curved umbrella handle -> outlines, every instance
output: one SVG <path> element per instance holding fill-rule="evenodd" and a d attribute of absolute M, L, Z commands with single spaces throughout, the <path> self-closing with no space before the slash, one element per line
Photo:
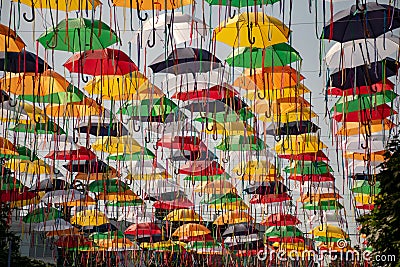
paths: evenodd
<path fill-rule="evenodd" d="M 102 98 L 98 98 L 98 96 L 95 100 L 98 105 L 102 105 L 102 101 L 103 102 Z"/>
<path fill-rule="evenodd" d="M 151 141 L 151 135 L 149 130 L 148 129 L 145 137 L 145 141 L 146 143 L 150 143 Z"/>
<path fill-rule="evenodd" d="M 12 104 L 12 100 L 10 98 L 9 102 L 9 106 L 12 107 L 16 107 L 18 103 L 18 102 L 16 99 L 14 103 L 16 104 Z"/>
<path fill-rule="evenodd" d="M 154 27 L 152 30 L 152 39 L 151 43 L 150 40 L 147 40 L 147 43 L 148 47 L 152 48 L 153 47 L 155 46 L 156 33 L 156 29 Z"/>
<path fill-rule="evenodd" d="M 31 3 L 31 18 L 29 18 L 27 17 L 27 13 L 25 12 L 23 13 L 23 17 L 26 22 L 33 22 L 35 19 L 34 1 L 32 0 Z"/>
<path fill-rule="evenodd" d="M 148 14 L 145 12 L 144 14 L 146 15 L 143 17 L 141 16 L 139 6 L 139 0 L 136 0 L 137 8 L 137 17 L 138 17 L 140 21 L 146 21 L 148 17 Z M 131 10 L 132 8 L 132 0 L 130 0 Z"/>
<path fill-rule="evenodd" d="M 158 145 L 157 144 L 153 144 L 153 149 L 157 151 L 158 149 Z M 171 159 L 171 161 L 172 161 L 172 160 Z"/>
<path fill-rule="evenodd" d="M 249 22 L 251 23 L 247 25 L 248 29 L 248 40 L 251 45 L 255 44 L 256 40 L 257 39 L 253 36 L 252 35 L 253 22 Z"/>
<path fill-rule="evenodd" d="M 229 12 L 228 10 L 229 14 L 229 18 L 232 19 L 236 16 L 236 10 L 233 10 L 233 14 L 232 11 L 232 6 L 230 3 L 229 8 Z"/>
<path fill-rule="evenodd" d="M 133 125 L 133 129 L 135 132 L 139 132 L 141 128 L 139 124 L 137 130 L 136 127 L 135 125 L 136 125 L 134 121 Z"/>
<path fill-rule="evenodd" d="M 75 131 L 74 129 L 73 132 L 73 140 L 74 144 L 77 144 L 79 140 L 80 139 L 76 136 Z"/>
<path fill-rule="evenodd" d="M 53 44 L 54 45 L 50 45 L 50 40 L 46 41 L 46 46 L 50 49 L 55 49 L 57 47 L 58 43 L 58 33 L 56 29 L 55 36 L 54 35 L 55 39 L 55 40 Z"/>

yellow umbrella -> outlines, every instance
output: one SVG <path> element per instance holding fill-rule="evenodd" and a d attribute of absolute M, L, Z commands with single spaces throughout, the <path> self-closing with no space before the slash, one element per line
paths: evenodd
<path fill-rule="evenodd" d="M 158 1 L 154 1 L 154 2 L 146 0 L 141 0 L 137 1 L 133 0 L 112 0 L 114 6 L 124 7 L 137 9 L 140 10 L 150 10 L 154 9 L 159 10 L 169 10 L 176 9 L 180 7 L 193 4 L 194 0 L 178 0 Z"/>
<path fill-rule="evenodd" d="M 282 179 L 279 172 L 274 165 L 267 161 L 260 161 L 254 160 L 243 164 L 238 164 L 232 171 L 234 172 L 244 180 L 260 182 L 265 181 L 274 181 Z M 245 165 L 243 167 L 239 165 Z"/>
<path fill-rule="evenodd" d="M 373 162 L 384 162 L 385 158 L 384 153 L 385 155 L 385 151 L 379 151 L 368 154 L 364 153 L 352 152 L 346 152 L 344 156 L 346 158 L 353 160 L 363 160 Z"/>
<path fill-rule="evenodd" d="M 62 1 L 52 0 L 38 0 L 34 1 L 30 0 L 12 0 L 15 2 L 21 3 L 31 7 L 32 5 L 34 8 L 43 9 L 50 9 L 64 11 L 68 11 L 91 10 L 102 4 L 99 0 L 66 0 Z"/>
<path fill-rule="evenodd" d="M 25 173 L 30 174 L 51 174 L 52 172 L 52 168 L 42 160 L 33 160 L 35 161 L 16 159 L 10 159 L 3 165 L 7 168 L 15 172 Z"/>
<path fill-rule="evenodd" d="M 250 209 L 249 208 L 242 200 L 239 200 L 234 202 L 220 203 L 214 204 L 210 204 L 209 207 L 215 209 L 215 210 L 226 211 L 246 210 Z"/>
<path fill-rule="evenodd" d="M 102 99 L 111 100 L 125 100 L 132 99 L 137 92 L 137 89 L 145 83 L 147 79 L 144 75 L 139 72 L 134 72 L 124 75 L 106 75 L 98 76 L 88 83 L 84 88 L 89 94 L 93 95 L 99 95 Z"/>
<path fill-rule="evenodd" d="M 175 246 L 178 246 L 182 248 L 183 249 L 184 248 L 186 244 L 184 242 L 168 240 L 166 241 L 162 241 L 153 243 L 147 242 L 142 242 L 140 245 L 141 248 L 144 249 L 160 251 L 164 251 L 173 250 Z"/>
<path fill-rule="evenodd" d="M 6 108 L 1 109 L 0 112 L 1 120 L 5 122 L 10 122 L 24 124 L 30 124 L 36 121 L 43 123 L 49 122 L 49 117 L 45 115 L 43 111 L 38 107 L 32 105 L 24 101 L 19 101 L 16 107 L 10 109 Z"/>
<path fill-rule="evenodd" d="M 80 235 L 82 234 L 78 228 L 74 227 L 71 228 L 63 230 L 58 230 L 50 231 L 46 232 L 46 236 L 49 237 L 61 236 Z"/>
<path fill-rule="evenodd" d="M 94 100 L 89 98 L 86 98 L 80 102 L 76 102 L 64 104 L 48 104 L 44 112 L 48 115 L 54 117 L 77 117 L 77 118 L 89 116 L 101 116 L 104 110 L 105 109 Z"/>
<path fill-rule="evenodd" d="M 8 27 L 2 24 L 0 24 L 0 51 L 3 52 L 20 52 L 25 46 L 25 44 L 22 39 L 18 36 L 17 36 L 16 32 L 12 30 Z"/>
<path fill-rule="evenodd" d="M 236 135 L 245 135 L 246 131 L 247 135 L 251 135 L 254 131 L 254 130 L 250 125 L 246 125 L 242 122 L 240 121 L 236 121 L 238 122 L 227 122 L 223 123 L 215 122 L 209 122 L 207 126 L 202 131 L 207 133 L 208 134 L 213 134 L 218 133 L 216 134 Z M 211 129 L 212 128 L 211 132 L 207 129 Z"/>
<path fill-rule="evenodd" d="M 237 224 L 242 223 L 249 222 L 254 220 L 254 218 L 246 212 L 242 211 L 234 210 L 236 211 L 228 211 L 227 213 L 223 214 L 216 218 L 213 224 L 219 225 L 232 224 Z"/>
<path fill-rule="evenodd" d="M 65 202 L 62 204 L 68 207 L 79 207 L 83 206 L 96 205 L 96 201 L 91 197 L 87 195 L 82 199 Z"/>
<path fill-rule="evenodd" d="M 70 83 L 62 76 L 56 72 L 52 70 L 48 70 L 44 72 L 39 74 L 31 73 L 9 73 L 4 76 L 0 81 L 0 88 L 5 91 L 18 95 L 44 96 L 55 93 L 67 92 L 68 88 L 70 87 Z"/>
<path fill-rule="evenodd" d="M 123 202 L 131 201 L 140 200 L 140 197 L 137 195 L 131 190 L 127 190 L 123 192 L 109 193 L 110 192 L 105 193 L 103 192 L 99 194 L 97 198 L 100 200 L 111 201 L 125 201 Z"/>
<path fill-rule="evenodd" d="M 291 135 L 282 139 L 277 144 L 274 149 L 278 154 L 291 154 L 296 155 L 304 153 L 315 153 L 322 149 L 328 147 L 322 143 L 317 135 L 307 134 L 295 135 Z"/>
<path fill-rule="evenodd" d="M 92 146 L 92 148 L 96 151 L 102 151 L 106 152 L 110 154 L 120 154 L 120 155 L 125 153 L 130 154 L 134 153 L 139 152 L 143 149 L 142 148 L 138 142 L 136 140 L 129 136 L 116 137 L 112 136 L 105 136 L 107 137 L 102 137 L 98 138 Z"/>
<path fill-rule="evenodd" d="M 165 171 L 160 173 L 140 174 L 134 174 L 130 173 L 125 179 L 130 180 L 151 180 L 166 179 L 172 177 Z"/>
<path fill-rule="evenodd" d="M 245 12 L 237 15 L 233 18 L 223 22 L 214 29 L 214 39 L 227 44 L 232 47 L 251 47 L 264 48 L 276 44 L 286 42 L 288 41 L 289 33 L 289 28 L 276 18 L 269 16 L 262 12 Z"/>
<path fill-rule="evenodd" d="M 33 206 L 37 204 L 41 203 L 41 199 L 45 194 L 46 193 L 42 191 L 37 193 L 38 195 L 37 197 L 29 199 L 19 200 L 10 202 L 10 208 L 21 208 L 25 206 Z"/>
<path fill-rule="evenodd" d="M 297 110 L 285 113 L 275 114 L 268 114 L 268 118 L 266 115 L 262 115 L 258 118 L 262 121 L 267 122 L 276 122 L 287 123 L 297 121 L 306 121 L 312 119 L 310 118 L 318 117 L 318 115 L 312 111 L 311 110 L 310 108 L 304 108 L 302 107 Z"/>
<path fill-rule="evenodd" d="M 376 132 L 380 132 L 385 130 L 389 130 L 395 127 L 397 125 L 396 124 L 388 119 L 383 119 L 385 120 L 373 120 L 369 122 L 369 126 L 362 125 L 361 122 L 347 122 L 343 123 L 342 127 L 336 132 L 336 135 L 344 135 L 348 136 L 357 135 L 363 134 L 363 135 L 372 133 Z"/>
<path fill-rule="evenodd" d="M 375 195 L 363 194 L 356 194 L 354 198 L 357 203 L 360 203 L 364 205 L 374 204 L 376 197 Z"/>
<path fill-rule="evenodd" d="M 320 237 L 335 238 L 344 239 L 348 238 L 348 234 L 342 229 L 339 227 L 332 225 L 328 224 L 324 224 L 314 228 L 310 233 L 311 234 L 315 237 Z"/>
<path fill-rule="evenodd" d="M 97 226 L 109 223 L 109 221 L 107 217 L 104 213 L 97 210 L 86 210 L 78 212 L 70 220 L 71 224 L 76 224 L 82 226 Z"/>
<path fill-rule="evenodd" d="M 297 86 L 281 88 L 282 89 L 266 89 L 266 92 L 265 99 L 271 100 L 275 100 L 283 98 L 293 97 L 297 97 L 310 92 L 310 91 L 306 86 L 302 84 L 298 84 Z M 258 100 L 260 99 L 257 92 L 251 91 L 250 92 L 244 95 L 244 97 L 250 100 Z"/>
<path fill-rule="evenodd" d="M 184 239 L 189 237 L 193 237 L 205 235 L 206 235 L 212 232 L 209 229 L 203 225 L 194 223 L 187 223 L 189 224 L 185 224 L 179 227 L 172 233 L 172 237 L 177 237 L 180 239 Z"/>
<path fill-rule="evenodd" d="M 229 181 L 223 180 L 216 180 L 208 183 L 204 185 L 200 185 L 195 188 L 193 192 L 201 192 L 207 194 L 225 194 L 230 192 L 237 191 L 235 186 L 230 183 Z"/>
<path fill-rule="evenodd" d="M 342 198 L 338 193 L 329 193 L 313 194 L 305 193 L 300 196 L 300 198 L 296 200 L 300 202 L 317 202 L 331 200 L 336 200 Z"/>
<path fill-rule="evenodd" d="M 127 95 L 123 98 L 129 100 L 138 100 L 138 101 L 146 99 L 158 99 L 164 97 L 165 95 L 161 89 L 154 85 L 148 80 L 141 84 L 137 90 L 137 93 L 134 95 Z"/>
<path fill-rule="evenodd" d="M 96 245 L 102 248 L 107 248 L 105 249 L 111 250 L 130 249 L 137 248 L 137 245 L 128 239 L 126 238 L 117 238 L 119 239 L 114 238 L 112 239 L 96 239 L 93 241 L 97 244 Z"/>
<path fill-rule="evenodd" d="M 164 220 L 174 222 L 191 222 L 202 221 L 203 219 L 200 215 L 193 210 L 191 209 L 176 209 L 178 210 L 174 210 L 167 215 L 164 219 Z"/>

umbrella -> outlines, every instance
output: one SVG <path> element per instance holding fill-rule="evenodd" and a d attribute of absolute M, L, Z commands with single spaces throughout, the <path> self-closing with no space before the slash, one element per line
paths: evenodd
<path fill-rule="evenodd" d="M 153 207 L 156 209 L 166 210 L 171 211 L 169 210 L 184 209 L 192 209 L 194 208 L 194 204 L 180 192 L 179 194 L 175 194 L 175 195 L 172 200 L 168 200 L 167 198 L 164 198 L 164 200 L 159 200 L 155 202 L 154 201 Z"/>
<path fill-rule="evenodd" d="M 141 151 L 129 154 L 127 153 L 121 154 L 115 153 L 117 154 L 112 154 L 107 157 L 108 160 L 125 161 L 135 161 L 150 160 L 155 158 L 155 155 L 151 151 L 146 148 L 143 148 Z"/>
<path fill-rule="evenodd" d="M 61 235 L 54 243 L 57 247 L 66 248 L 77 248 L 83 246 L 89 246 L 91 245 L 91 241 L 88 240 L 88 238 L 81 235 Z"/>
<path fill-rule="evenodd" d="M 69 161 L 70 160 L 74 161 L 79 160 L 95 160 L 97 157 L 95 153 L 85 147 L 82 146 L 77 149 L 67 150 L 54 150 L 49 152 L 45 157 L 54 160 L 65 160 Z"/>
<path fill-rule="evenodd" d="M 81 101 L 77 102 L 72 102 L 65 104 L 60 104 L 56 105 L 50 104 L 46 107 L 45 112 L 48 115 L 54 117 L 74 117 L 78 118 L 94 116 L 101 116 L 104 112 L 104 108 L 100 105 L 94 100 L 90 98 L 85 98 Z"/>
<path fill-rule="evenodd" d="M 86 74 L 95 76 L 108 75 L 124 75 L 138 70 L 138 68 L 134 62 L 123 51 L 115 49 L 106 48 L 106 49 L 84 51 L 83 53 L 77 53 L 75 54 L 65 62 L 63 66 L 71 72 L 76 73 Z"/>
<path fill-rule="evenodd" d="M 305 234 L 295 226 L 270 226 L 265 232 L 265 236 L 267 237 L 267 241 L 274 242 L 274 240 L 278 240 L 282 238 L 302 238 Z"/>
<path fill-rule="evenodd" d="M 258 230 L 257 230 L 253 227 L 247 223 L 242 223 L 238 224 L 235 224 L 230 226 L 222 233 L 222 237 L 235 236 L 245 236 L 258 233 Z"/>
<path fill-rule="evenodd" d="M 312 230 L 309 232 L 318 240 L 325 242 L 323 241 L 329 240 L 331 241 L 341 239 L 348 239 L 348 235 L 344 230 L 339 227 L 333 225 L 327 224 L 323 224 L 321 225 L 316 227 Z M 319 238 L 324 238 L 324 240 L 318 239 Z"/>
<path fill-rule="evenodd" d="M 62 179 L 55 179 L 50 178 L 40 181 L 39 178 L 35 185 L 34 185 L 28 190 L 31 191 L 43 191 L 48 192 L 56 190 L 66 190 L 71 188 L 71 185 L 64 180 Z"/>
<path fill-rule="evenodd" d="M 130 136 L 124 136 L 118 137 L 110 136 L 106 136 L 104 137 L 99 137 L 92 145 L 93 150 L 98 151 L 103 151 L 111 154 L 115 154 L 134 153 L 142 151 L 142 147 L 140 145 L 135 139 Z"/>
<path fill-rule="evenodd" d="M 272 88 L 266 88 L 266 90 L 265 99 L 272 100 L 278 100 L 284 98 L 285 98 L 289 99 L 299 97 L 307 93 L 312 92 L 303 84 L 297 84 L 292 86 L 281 88 L 277 90 L 276 90 Z M 250 100 L 257 100 L 261 99 L 256 91 L 250 91 L 244 95 L 244 97 Z M 249 85 L 251 84 L 249 81 Z"/>
<path fill-rule="evenodd" d="M 389 5 L 380 4 L 373 2 L 369 2 L 364 4 L 353 5 L 348 9 L 340 11 L 333 16 L 329 24 L 325 25 L 321 38 L 325 39 L 334 40 L 342 43 L 353 40 L 369 38 L 375 38 L 387 32 L 400 27 L 400 10 Z"/>
<path fill-rule="evenodd" d="M 49 204 L 49 203 L 56 204 L 60 204 L 69 202 L 73 202 L 82 200 L 82 202 L 85 198 L 85 195 L 84 195 L 79 191 L 75 189 L 71 189 L 67 190 L 56 190 L 48 192 L 41 198 L 42 202 Z"/>
<path fill-rule="evenodd" d="M 261 5 L 259 6 L 266 5 L 271 5 L 275 3 L 281 1 L 279 0 L 256 0 L 252 2 L 250 2 L 247 0 L 205 0 L 211 5 L 219 5 L 237 7 L 239 8 L 246 7 L 253 5 Z"/>
<path fill-rule="evenodd" d="M 307 175 L 314 174 L 325 174 L 331 172 L 333 172 L 333 169 L 326 163 L 322 161 L 294 161 L 289 165 L 291 166 L 287 166 L 284 170 L 286 173 L 295 174 Z"/>
<path fill-rule="evenodd" d="M 323 211 L 332 210 L 338 210 L 344 208 L 337 200 L 321 200 L 323 201 L 319 201 L 305 202 L 303 204 L 303 209 L 308 210 L 313 210 L 311 211 L 320 210 L 325 210 Z"/>
<path fill-rule="evenodd" d="M 228 136 L 224 138 L 220 144 L 216 146 L 216 150 L 217 149 L 225 151 L 259 151 L 265 149 L 265 144 L 263 140 L 254 135 L 247 136 L 239 135 L 235 135 L 233 136 Z"/>
<path fill-rule="evenodd" d="M 324 59 L 329 68 L 334 69 L 351 68 L 362 65 L 371 63 L 376 61 L 380 61 L 397 52 L 399 48 L 399 38 L 392 35 L 386 34 L 377 38 L 353 40 L 343 43 L 337 43 L 332 46 L 326 54 Z"/>
<path fill-rule="evenodd" d="M 71 218 L 70 222 L 73 224 L 79 225 L 83 227 L 88 226 L 98 226 L 109 223 L 107 216 L 103 213 L 97 210 L 85 210 L 83 211 L 78 212 Z"/>
<path fill-rule="evenodd" d="M 346 122 L 337 130 L 336 135 L 342 135 L 349 136 L 358 135 L 363 134 L 361 135 L 369 134 L 386 130 L 389 130 L 397 126 L 396 125 L 395 123 L 387 119 L 382 119 L 384 120 L 374 120 L 366 122 L 365 121 L 366 125 L 365 124 L 364 126 L 362 122 Z"/>
<path fill-rule="evenodd" d="M 0 51 L 3 52 L 20 52 L 25 48 L 25 44 L 21 38 L 17 35 L 15 31 L 6 26 L 2 24 L 0 24 Z"/>
<path fill-rule="evenodd" d="M 174 99 L 178 99 L 182 101 L 195 100 L 211 99 L 220 100 L 226 98 L 231 98 L 238 94 L 238 92 L 231 86 L 227 84 L 223 84 L 221 85 L 217 85 L 211 86 L 211 84 L 208 88 L 199 90 L 199 88 L 194 88 L 194 90 L 186 91 L 187 92 L 181 91 L 176 93 L 170 98 Z M 182 88 L 179 89 L 182 90 Z"/>
<path fill-rule="evenodd" d="M 70 164 L 64 165 L 62 166 L 65 168 L 70 172 L 73 172 L 84 173 L 88 175 L 93 174 L 97 174 L 108 173 L 112 174 L 116 173 L 116 170 L 112 167 L 100 160 L 92 160 L 90 161 L 79 161 L 79 163 L 75 163 L 71 162 Z"/>
<path fill-rule="evenodd" d="M 327 148 L 327 146 L 320 140 L 318 135 L 304 134 L 298 135 L 291 135 L 286 138 L 286 137 L 279 141 L 276 145 L 274 149 L 278 154 L 292 154 L 297 155 L 295 154 L 310 153 L 315 153 L 322 149 Z"/>
<path fill-rule="evenodd" d="M 101 122 L 101 120 L 95 121 L 92 120 L 88 122 L 83 122 L 78 125 L 79 126 L 74 129 L 76 130 L 80 133 L 85 133 L 96 136 L 111 136 L 118 137 L 128 135 L 129 131 L 128 130 L 122 123 L 117 121 L 113 122 L 110 121 L 109 123 Z"/>
<path fill-rule="evenodd" d="M 255 219 L 246 212 L 242 211 L 235 210 L 237 211 L 232 211 L 226 212 L 226 213 L 219 216 L 214 220 L 213 224 L 217 225 L 234 224 L 244 223 L 248 223 L 254 220 Z"/>
<path fill-rule="evenodd" d="M 34 161 L 29 160 L 15 159 L 9 159 L 3 166 L 15 172 L 31 174 L 48 174 L 52 173 L 52 169 L 50 165 L 46 164 L 43 160 L 32 160 Z"/>
<path fill-rule="evenodd" d="M 257 68 L 277 66 L 285 66 L 297 61 L 302 60 L 298 52 L 287 43 L 280 43 L 264 48 L 260 48 L 240 47 L 235 49 L 226 59 L 226 61 L 230 66 L 248 68 Z"/>
<path fill-rule="evenodd" d="M 54 122 L 49 120 L 47 122 L 33 123 L 26 124 L 24 123 L 19 123 L 17 124 L 13 127 L 9 128 L 10 131 L 26 133 L 43 134 L 54 135 L 52 134 L 61 135 L 66 134 L 66 132 L 58 125 Z"/>
<path fill-rule="evenodd" d="M 50 220 L 55 220 L 58 218 L 62 218 L 62 212 L 54 208 L 50 207 L 45 207 L 41 208 L 35 209 L 23 217 L 23 222 L 28 223 L 37 223 L 44 222 Z"/>
<path fill-rule="evenodd" d="M 163 54 L 156 58 L 149 66 L 152 69 L 153 73 L 169 73 L 177 75 L 187 73 L 195 73 L 208 72 L 214 69 L 222 67 L 221 61 L 215 56 L 208 51 L 203 49 L 188 47 L 183 48 L 178 48 L 172 51 L 167 57 Z"/>
<path fill-rule="evenodd" d="M 123 192 L 131 188 L 125 183 L 116 179 L 111 179 L 109 180 L 100 180 L 94 181 L 89 184 L 88 189 L 90 192 L 99 193 L 103 193 L 101 192 L 108 193 L 116 193 Z"/>
<path fill-rule="evenodd" d="M 370 121 L 379 120 L 383 120 L 387 117 L 397 114 L 397 112 L 391 108 L 392 107 L 386 104 L 382 104 L 382 105 L 375 106 L 374 108 L 366 110 L 362 110 L 351 112 L 346 113 L 334 112 L 334 113 L 332 117 L 334 119 L 338 122 L 360 122 L 367 125 Z"/>
<path fill-rule="evenodd" d="M 394 88 L 394 84 L 388 79 L 386 79 L 382 81 L 378 81 L 377 83 L 371 85 L 359 86 L 355 88 L 342 89 L 334 87 L 329 87 L 327 91 L 328 96 L 329 95 L 339 96 L 358 95 L 368 95 L 387 90 L 393 90 Z"/>
<path fill-rule="evenodd" d="M 257 183 L 256 181 L 256 185 L 254 185 L 250 186 L 243 190 L 245 192 L 249 194 L 257 194 L 261 195 L 276 194 L 281 194 L 287 192 L 289 189 L 282 182 L 276 181 L 273 181 L 269 182 L 265 182 Z"/>
<path fill-rule="evenodd" d="M 373 62 L 368 65 L 364 65 L 358 66 L 354 68 L 346 68 L 342 70 L 339 70 L 330 75 L 330 86 L 331 86 L 345 90 L 346 89 L 362 86 L 369 86 L 378 82 L 384 80 L 389 77 L 396 75 L 398 70 L 398 65 L 395 59 L 387 58 L 381 61 Z"/>
<path fill-rule="evenodd" d="M 294 226 L 301 223 L 301 221 L 296 217 L 290 214 L 275 213 L 270 215 L 260 223 L 261 225 L 272 226 Z"/>
<path fill-rule="evenodd" d="M 170 10 L 177 9 L 180 7 L 192 4 L 194 2 L 191 0 L 170 0 L 166 2 L 162 2 L 140 1 L 134 1 L 130 2 L 125 0 L 112 0 L 113 4 L 116 6 L 131 8 L 141 10 Z M 144 21 L 148 18 L 141 18 L 139 14 L 138 17 L 143 21 Z"/>
<path fill-rule="evenodd" d="M 374 195 L 379 194 L 381 190 L 380 187 L 380 183 L 381 182 L 377 181 L 373 184 L 372 185 L 369 181 L 365 181 L 361 180 L 359 181 L 357 181 L 351 190 L 352 192 L 357 193 L 367 194 Z"/>
<path fill-rule="evenodd" d="M 0 137 L 0 154 L 6 156 L 4 155 L 14 156 L 12 155 L 17 155 L 19 154 L 16 147 L 15 146 L 11 141 L 3 137 Z"/>
<path fill-rule="evenodd" d="M 211 231 L 206 227 L 200 224 L 191 223 L 187 223 L 179 227 L 172 233 L 172 237 L 176 237 L 180 239 L 186 239 L 190 237 L 204 236 L 211 233 Z"/>
<path fill-rule="evenodd" d="M 72 19 L 65 19 L 61 21 L 52 29 L 48 29 L 37 39 L 46 49 L 50 49 L 73 52 L 77 52 L 89 50 L 103 49 L 113 44 L 117 43 L 119 39 L 113 30 L 110 29 L 108 25 L 98 20 L 93 20 L 82 18 L 76 18 Z"/>
<path fill-rule="evenodd" d="M 232 47 L 249 47 L 264 48 L 276 44 L 286 42 L 288 41 L 289 33 L 289 29 L 282 22 L 275 18 L 268 16 L 262 12 L 244 12 L 237 15 L 233 18 L 223 22 L 214 29 L 214 39 L 224 43 Z"/>
<path fill-rule="evenodd" d="M 98 0 L 93 0 L 89 1 L 81 0 L 54 1 L 40 0 L 32 2 L 31 0 L 12 0 L 15 2 L 24 4 L 33 8 L 44 9 L 50 9 L 64 11 L 69 11 L 67 12 L 76 11 L 93 10 L 101 4 L 102 3 Z M 24 18 L 26 19 L 26 15 L 24 12 Z"/>
<path fill-rule="evenodd" d="M 329 161 L 329 158 L 320 150 L 316 152 L 305 153 L 301 153 L 296 155 L 289 154 L 285 155 L 278 155 L 279 158 L 290 159 L 288 160 L 307 161 Z"/>
<path fill-rule="evenodd" d="M 266 204 L 271 203 L 288 201 L 292 199 L 287 193 L 283 193 L 279 194 L 275 194 L 259 195 L 257 194 L 252 197 L 249 202 L 252 204 Z"/>
<path fill-rule="evenodd" d="M 9 72 L 20 73 L 20 72 L 27 73 L 25 72 L 41 73 L 50 68 L 46 62 L 41 58 L 37 56 L 31 52 L 24 50 L 20 52 L 0 52 L 0 70 Z"/>
<path fill-rule="evenodd" d="M 310 121 L 295 121 L 297 122 L 281 123 L 277 124 L 273 123 L 269 125 L 266 129 L 265 133 L 269 135 L 296 135 L 308 133 L 316 133 L 321 128 L 317 126 L 317 125 Z"/>
<path fill-rule="evenodd" d="M 124 232 L 125 235 L 132 235 L 137 237 L 140 236 L 150 236 L 162 234 L 162 232 L 160 228 L 154 223 L 150 222 L 145 222 L 147 223 L 135 223 L 129 226 Z"/>
<path fill-rule="evenodd" d="M 201 216 L 193 210 L 191 209 L 178 209 L 171 211 L 164 219 L 165 221 L 176 222 L 196 222 L 201 221 L 203 220 Z"/>

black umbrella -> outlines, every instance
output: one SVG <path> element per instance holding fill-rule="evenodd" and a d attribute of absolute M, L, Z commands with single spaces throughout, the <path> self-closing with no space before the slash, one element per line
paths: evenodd
<path fill-rule="evenodd" d="M 15 73 L 26 72 L 36 72 L 41 73 L 48 69 L 51 69 L 45 61 L 39 57 L 32 53 L 25 50 L 20 51 L 22 52 L 0 52 L 0 71 L 6 71 Z"/>
<path fill-rule="evenodd" d="M 256 234 L 259 232 L 255 228 L 251 226 L 247 223 L 241 223 L 239 224 L 235 224 L 230 226 L 222 233 L 222 237 L 233 236 L 238 236 L 245 235 Z"/>
<path fill-rule="evenodd" d="M 374 2 L 370 2 L 365 4 L 353 5 L 350 9 L 343 10 L 335 14 L 329 24 L 324 27 L 321 38 L 334 40 L 342 43 L 353 40 L 368 38 L 375 38 L 387 32 L 400 27 L 400 10 L 392 6 L 382 4 L 378 4 Z"/>
<path fill-rule="evenodd" d="M 180 150 L 182 151 L 177 151 L 170 159 L 173 161 L 203 161 L 207 160 L 211 161 L 218 158 L 215 154 L 208 150 L 209 151 L 199 150 L 192 151 L 184 150 Z"/>
<path fill-rule="evenodd" d="M 88 123 L 89 122 L 81 124 L 80 123 L 79 127 L 75 128 L 77 130 L 81 133 L 88 133 L 95 136 L 113 136 L 118 137 L 128 135 L 129 132 L 123 124 L 119 122 L 115 122 L 111 124 L 109 123 L 100 123 L 96 122 Z"/>
<path fill-rule="evenodd" d="M 374 62 L 369 65 L 364 65 L 358 66 L 354 68 L 347 68 L 334 73 L 330 75 L 331 86 L 344 90 L 356 87 L 363 86 L 370 86 L 387 78 L 396 75 L 398 70 L 398 65 L 395 59 L 387 58 L 381 61 Z"/>
<path fill-rule="evenodd" d="M 267 135 L 297 135 L 307 133 L 314 133 L 316 132 L 321 128 L 317 126 L 317 125 L 310 121 L 293 121 L 295 122 L 283 123 L 282 123 L 278 125 L 274 124 L 274 123 L 267 127 L 266 132 Z"/>
<path fill-rule="evenodd" d="M 163 54 L 156 58 L 149 67 L 151 68 L 154 73 L 171 73 L 176 75 L 188 73 L 204 73 L 222 67 L 221 61 L 215 56 L 209 52 L 207 50 L 189 47 L 184 48 L 178 48 L 173 51 L 169 54 L 167 58 Z"/>
<path fill-rule="evenodd" d="M 2 103 L 10 100 L 10 97 L 9 96 L 5 91 L 1 90 L 0 91 L 0 103 Z"/>
<path fill-rule="evenodd" d="M 70 172 L 91 173 L 106 173 L 114 169 L 114 168 L 108 165 L 102 161 L 98 160 L 99 161 L 85 161 L 85 163 L 73 163 L 62 166 L 65 168 Z"/>
<path fill-rule="evenodd" d="M 243 190 L 249 194 L 257 194 L 261 195 L 274 194 L 281 194 L 288 191 L 288 188 L 282 183 L 278 181 L 272 181 L 270 182 L 264 182 L 257 184 L 253 186 L 250 186 Z"/>
<path fill-rule="evenodd" d="M 43 191 L 47 192 L 57 190 L 66 190 L 70 188 L 70 186 L 65 180 L 59 179 L 54 179 L 48 178 L 50 179 L 45 179 L 39 182 L 30 188 L 29 191 Z"/>

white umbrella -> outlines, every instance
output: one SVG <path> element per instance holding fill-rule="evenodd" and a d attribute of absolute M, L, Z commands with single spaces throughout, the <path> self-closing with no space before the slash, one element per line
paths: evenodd
<path fill-rule="evenodd" d="M 178 88 L 183 85 L 190 83 L 199 82 L 197 83 L 221 84 L 228 81 L 229 75 L 224 68 L 218 68 L 206 73 L 194 73 L 196 74 L 190 73 L 186 74 L 174 75 L 171 74 L 170 77 L 161 82 L 161 88 Z"/>
<path fill-rule="evenodd" d="M 136 224 L 143 223 L 147 223 L 152 222 L 154 221 L 150 214 L 141 212 L 137 209 L 131 209 L 128 211 L 123 213 L 118 217 L 118 221 L 125 221 L 133 223 L 138 223 Z"/>
<path fill-rule="evenodd" d="M 154 18 L 154 25 L 153 20 L 149 20 L 143 24 L 143 29 L 142 38 L 144 44 L 148 43 L 153 44 L 160 42 L 160 41 L 165 44 L 169 34 L 172 39 L 175 45 L 187 42 L 200 37 L 205 37 L 207 33 L 208 26 L 200 20 L 196 18 L 192 17 L 188 14 L 184 14 L 181 12 L 174 12 L 174 14 L 163 14 Z M 137 42 L 137 37 L 133 38 L 133 42 Z M 153 30 L 155 35 L 153 40 Z"/>
<path fill-rule="evenodd" d="M 69 229 L 74 228 L 74 226 L 68 222 L 61 218 L 58 218 L 54 220 L 50 220 L 36 224 L 33 229 L 35 231 L 41 232 L 56 231 L 61 231 Z"/>
<path fill-rule="evenodd" d="M 363 39 L 351 41 L 343 43 L 337 43 L 330 48 L 324 59 L 328 67 L 332 69 L 339 69 L 350 68 L 382 60 L 398 51 L 399 47 L 399 38 L 390 34 L 385 35 L 377 38 Z"/>
<path fill-rule="evenodd" d="M 49 192 L 44 195 L 41 200 L 42 201 L 46 203 L 59 204 L 69 202 L 77 201 L 81 199 L 84 199 L 86 197 L 81 192 L 75 189 L 71 189 L 69 190 L 57 190 Z"/>

